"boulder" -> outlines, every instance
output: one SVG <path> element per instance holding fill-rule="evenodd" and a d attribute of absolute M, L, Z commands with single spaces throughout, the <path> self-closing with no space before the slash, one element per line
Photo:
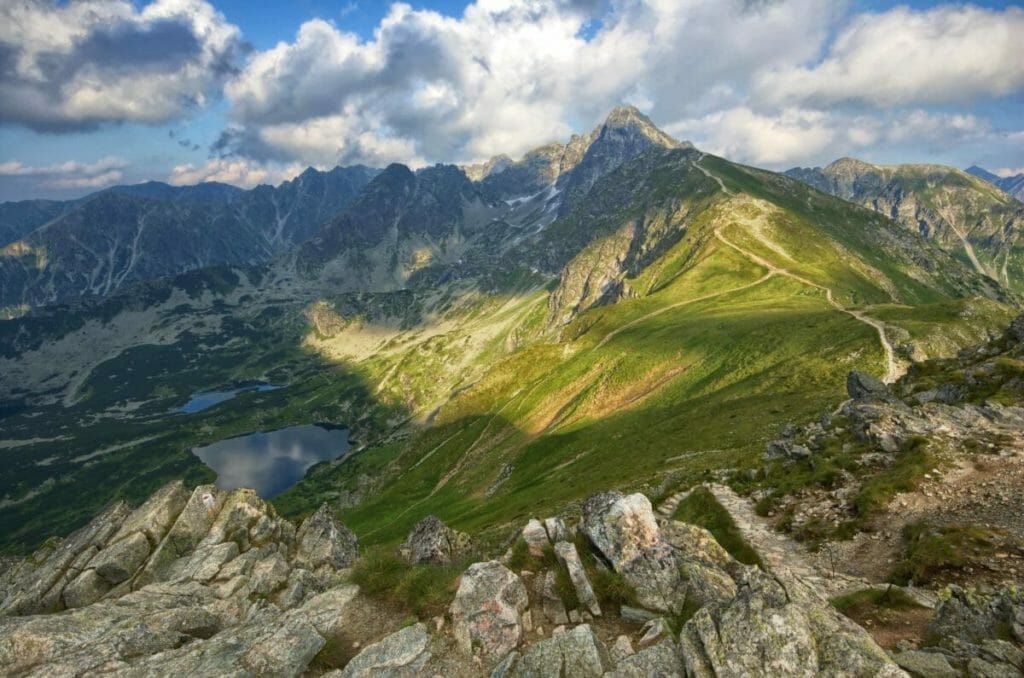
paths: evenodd
<path fill-rule="evenodd" d="M 938 645 L 955 651 L 965 646 L 971 646 L 1007 633 L 1019 644 L 1024 644 L 1024 591 L 1010 588 L 988 595 L 966 590 L 951 585 L 944 599 L 940 602 L 928 627 L 928 636 L 939 639 Z"/>
<path fill-rule="evenodd" d="M 89 563 L 96 573 L 112 585 L 122 582 L 133 576 L 149 555 L 151 550 L 150 543 L 143 532 L 135 532 L 127 535 L 122 539 L 98 552 Z"/>
<path fill-rule="evenodd" d="M 340 674 L 341 678 L 413 678 L 420 675 L 424 667 L 431 657 L 428 647 L 429 640 L 424 624 L 418 623 L 390 635 L 378 642 L 366 647 L 347 664 Z"/>
<path fill-rule="evenodd" d="M 960 675 L 958 671 L 954 669 L 944 655 L 938 652 L 916 651 L 906 651 L 895 655 L 894 659 L 897 664 L 915 678 L 956 678 Z"/>
<path fill-rule="evenodd" d="M 449 563 L 461 554 L 467 552 L 469 547 L 469 537 L 463 533 L 451 529 L 435 516 L 431 515 L 421 520 L 408 535 L 406 541 L 399 548 L 400 553 L 410 564 L 420 564 L 435 563 L 444 564 Z"/>
<path fill-rule="evenodd" d="M 602 676 L 611 666 L 607 651 L 588 624 L 582 624 L 567 632 L 561 633 L 529 646 L 506 674 L 511 677 L 553 677 L 568 676 L 584 678 Z"/>
<path fill-rule="evenodd" d="M 110 582 L 103 578 L 94 569 L 88 569 L 83 572 L 64 588 L 62 596 L 64 604 L 67 609 L 81 608 L 96 602 L 106 594 L 111 588 Z"/>
<path fill-rule="evenodd" d="M 704 606 L 684 626 L 679 639 L 686 675 L 695 677 L 768 675 L 780 677 L 828 675 L 901 676 L 905 675 L 863 629 L 841 615 L 825 603 L 806 599 L 795 599 L 771 576 L 752 568 L 739 572 L 739 591 L 732 601 Z"/>
<path fill-rule="evenodd" d="M 610 658 L 614 664 L 618 665 L 626 658 L 635 654 L 632 644 L 628 636 L 621 635 L 617 637 L 615 642 L 610 650 Z"/>
<path fill-rule="evenodd" d="M 544 520 L 544 526 L 549 540 L 553 543 L 560 541 L 571 541 L 575 535 L 569 529 L 563 519 L 558 517 L 549 517 Z"/>
<path fill-rule="evenodd" d="M 528 605 L 528 597 L 526 589 L 520 578 L 497 561 L 474 563 L 462 574 L 457 592 L 450 608 L 455 639 L 458 646 L 465 654 L 472 654 L 477 650 L 485 661 L 494 662 L 502 658 L 518 645 L 521 635 L 521 615 Z"/>
<path fill-rule="evenodd" d="M 1024 314 L 1023 314 L 1016 317 L 1011 323 L 1008 328 L 1007 333 L 1010 338 L 1020 343 L 1024 343 Z"/>
<path fill-rule="evenodd" d="M 651 646 L 621 660 L 617 665 L 614 671 L 606 674 L 607 678 L 648 678 L 654 676 L 661 678 L 680 677 L 684 676 L 684 668 L 675 642 L 669 637 L 657 644 Z"/>
<path fill-rule="evenodd" d="M 547 570 L 541 582 L 541 598 L 543 613 L 549 623 L 556 625 L 561 625 L 569 623 L 569 618 L 564 603 L 558 593 L 556 585 L 556 573 L 551 570 Z"/>
<path fill-rule="evenodd" d="M 799 460 L 809 458 L 812 454 L 811 450 L 805 446 L 793 442 L 789 440 L 776 440 L 767 443 L 764 458 L 769 460 L 778 459 Z"/>
<path fill-rule="evenodd" d="M 847 390 L 849 397 L 855 400 L 884 398 L 889 395 L 889 388 L 881 381 L 869 374 L 858 371 L 851 371 L 847 377 Z"/>
<path fill-rule="evenodd" d="M 134 581 L 133 588 L 136 590 L 150 583 L 163 581 L 172 564 L 181 557 L 191 552 L 207 534 L 213 525 L 224 499 L 224 493 L 212 485 L 203 485 L 195 488 L 187 502 L 146 564 Z M 208 508 L 203 498 L 205 494 L 214 498 L 214 507 Z"/>
<path fill-rule="evenodd" d="M 541 557 L 545 549 L 550 546 L 547 532 L 543 524 L 539 521 L 535 519 L 531 519 L 524 527 L 521 533 L 522 537 L 526 544 L 531 555 L 537 557 Z"/>
<path fill-rule="evenodd" d="M 297 545 L 294 565 L 313 571 L 326 567 L 337 570 L 351 566 L 358 556 L 358 541 L 356 535 L 343 525 L 334 517 L 327 504 L 322 504 L 318 510 L 303 522 L 297 533 Z"/>
<path fill-rule="evenodd" d="M 601 609 L 589 579 L 584 569 L 574 544 L 562 541 L 555 544 L 554 548 L 555 554 L 559 561 L 567 570 L 576 592 L 579 603 L 595 616 L 601 616 Z"/>
<path fill-rule="evenodd" d="M 110 541 L 115 543 L 136 532 L 143 533 L 151 545 L 159 544 L 185 506 L 192 494 L 179 479 L 165 485 L 147 499 L 126 518 Z"/>

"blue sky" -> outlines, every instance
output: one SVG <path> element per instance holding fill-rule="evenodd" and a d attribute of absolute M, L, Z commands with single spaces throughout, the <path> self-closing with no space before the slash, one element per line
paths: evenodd
<path fill-rule="evenodd" d="M 391 3 L 341 0 L 264 3 L 247 0 L 32 0 L 0 6 L 0 117 L 0 200 L 81 195 L 106 185 L 152 179 L 182 184 L 215 179 L 245 186 L 282 181 L 309 165 L 469 162 L 504 153 L 516 157 L 532 147 L 593 127 L 614 105 L 633 102 L 668 132 L 732 159 L 774 169 L 826 163 L 846 154 L 881 163 L 932 162 L 964 167 L 976 163 L 1004 173 L 1024 168 L 1024 10 L 1019 2 L 903 3 L 863 0 L 493 0 Z"/>

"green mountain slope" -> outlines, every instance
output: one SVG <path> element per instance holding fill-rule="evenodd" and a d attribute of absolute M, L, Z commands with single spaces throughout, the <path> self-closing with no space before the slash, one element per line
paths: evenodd
<path fill-rule="evenodd" d="M 287 514 L 304 514 L 328 500 L 365 543 L 394 542 L 426 512 L 496 542 L 524 516 L 561 508 L 597 489 L 657 487 L 758 464 L 763 446 L 785 423 L 814 417 L 841 402 L 843 377 L 853 368 L 892 378 L 912 355 L 946 355 L 1000 330 L 1013 314 L 1014 298 L 930 241 L 876 213 L 819 192 L 785 176 L 744 167 L 662 139 L 633 116 L 612 116 L 581 150 L 580 160 L 536 191 L 508 188 L 523 199 L 500 198 L 456 167 L 389 168 L 294 255 L 261 269 L 203 271 L 57 314 L 35 313 L 0 327 L 0 398 L 5 447 L 14 461 L 0 481 L 0 548 L 22 550 L 50 534 L 68 531 L 116 496 L 146 496 L 168 477 L 210 478 L 189 448 L 241 433 L 316 421 L 348 425 L 358 445 L 347 459 L 321 465 L 274 503 Z M 266 379 L 286 388 L 246 396 L 193 416 L 169 415 L 190 393 L 250 379 Z"/>
<path fill-rule="evenodd" d="M 845 157 L 824 168 L 794 168 L 786 174 L 821 190 L 872 209 L 890 217 L 908 229 L 922 234 L 949 251 L 979 272 L 1018 292 L 1024 289 L 1024 205 L 984 180 L 954 168 L 931 165 L 878 166 Z"/>

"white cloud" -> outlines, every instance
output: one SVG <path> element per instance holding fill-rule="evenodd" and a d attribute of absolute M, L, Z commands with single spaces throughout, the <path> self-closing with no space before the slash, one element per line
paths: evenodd
<path fill-rule="evenodd" d="M 640 102 L 657 119 L 671 119 L 685 112 L 699 113 L 743 98 L 753 72 L 772 65 L 800 62 L 813 56 L 838 15 L 837 4 L 828 0 L 787 0 L 774 2 L 683 0 L 621 0 L 612 4 L 596 33 L 583 37 L 600 2 L 557 0 L 477 0 L 457 19 L 395 3 L 368 42 L 319 19 L 302 24 L 294 40 L 260 53 L 225 87 L 237 131 L 225 139 L 235 151 L 255 157 L 329 164 L 475 160 L 499 153 L 517 154 L 596 122 L 613 106 L 624 101 Z"/>
<path fill-rule="evenodd" d="M 300 165 L 294 164 L 286 166 L 270 166 L 259 164 L 243 159 L 212 159 L 199 168 L 189 164 L 175 166 L 167 180 L 171 185 L 190 185 L 205 182 L 219 182 L 247 188 L 251 188 L 260 184 L 269 184 L 276 185 L 297 176 L 303 169 Z"/>
<path fill-rule="evenodd" d="M 178 118 L 191 107 L 205 105 L 210 97 L 219 95 L 220 84 L 232 71 L 242 48 L 239 30 L 204 0 L 156 0 L 139 10 L 125 0 L 86 0 L 57 4 L 47 0 L 21 0 L 0 4 L 0 123 L 17 124 L 43 131 L 64 131 L 89 128 L 104 123 L 129 121 L 156 123 Z"/>
<path fill-rule="evenodd" d="M 980 97 L 1001 97 L 1021 89 L 1024 84 L 1024 9 L 1012 6 L 1000 12 L 967 5 L 948 5 L 921 12 L 902 6 L 883 13 L 860 15 L 841 31 L 822 62 L 808 67 L 783 66 L 766 72 L 759 79 L 755 95 L 767 101 L 825 105 L 849 102 L 881 107 L 970 102 Z"/>
<path fill-rule="evenodd" d="M 1024 166 L 1020 166 L 1022 167 L 1010 168 L 1006 167 L 995 170 L 992 172 L 998 176 L 1005 178 L 1019 175 L 1024 174 Z"/>
<path fill-rule="evenodd" d="M 114 184 L 124 177 L 122 170 L 128 167 L 128 163 L 120 158 L 108 157 L 92 163 L 86 163 L 71 161 L 45 166 L 31 166 L 15 160 L 0 162 L 0 177 L 8 178 L 31 177 L 33 182 L 39 186 L 51 189 L 63 189 L 100 188 Z"/>

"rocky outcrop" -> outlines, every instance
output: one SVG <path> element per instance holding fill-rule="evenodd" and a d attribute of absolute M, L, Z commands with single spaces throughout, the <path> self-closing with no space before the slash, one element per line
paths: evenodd
<path fill-rule="evenodd" d="M 468 552 L 470 547 L 469 536 L 450 528 L 434 515 L 426 517 L 415 526 L 399 549 L 400 554 L 411 564 L 437 563 L 441 564 L 450 563 L 455 558 Z"/>
<path fill-rule="evenodd" d="M 550 638 L 531 645 L 520 657 L 514 658 L 505 674 L 511 678 L 525 678 L 535 676 L 577 676 L 581 678 L 602 676 L 611 666 L 607 650 L 588 624 L 582 624 L 569 631 L 554 635 Z"/>
<path fill-rule="evenodd" d="M 340 587 L 321 593 L 339 570 L 354 559 L 355 537 L 322 509 L 304 523 L 297 538 L 295 527 L 249 489 L 225 493 L 206 485 L 189 492 L 178 482 L 162 488 L 134 512 L 121 504 L 112 507 L 64 541 L 44 548 L 2 574 L 0 615 L 0 673 L 30 672 L 41 675 L 75 675 L 92 672 L 129 675 L 201 672 L 210 675 L 296 675 L 302 671 L 334 632 L 340 615 L 356 596 L 356 587 Z"/>
<path fill-rule="evenodd" d="M 378 642 L 367 647 L 349 662 L 339 674 L 340 678 L 413 678 L 420 675 L 431 656 L 428 649 L 429 639 L 424 624 L 418 623 L 390 635 Z"/>
<path fill-rule="evenodd" d="M 461 577 L 458 589 L 450 608 L 456 643 L 463 654 L 480 656 L 483 660 L 492 664 L 504 657 L 519 644 L 522 635 L 521 616 L 526 609 L 529 601 L 527 591 L 520 578 L 496 560 L 472 564 Z"/>
<path fill-rule="evenodd" d="M 828 675 L 899 676 L 905 675 L 865 631 L 824 604 L 816 601 L 795 599 L 773 578 L 755 569 L 745 569 L 738 577 L 738 594 L 731 601 L 705 606 L 685 625 L 680 635 L 681 652 L 687 676 L 805 676 Z"/>
<path fill-rule="evenodd" d="M 554 549 L 555 554 L 561 564 L 566 568 L 576 593 L 577 601 L 594 616 L 601 616 L 601 609 L 589 579 L 584 569 L 575 546 L 568 542 L 561 541 L 555 544 Z"/>
<path fill-rule="evenodd" d="M 355 534 L 335 519 L 328 506 L 324 504 L 312 515 L 303 522 L 297 534 L 297 550 L 295 558 L 296 565 L 314 571 L 325 567 L 337 570 L 349 567 L 355 560 L 358 555 L 358 541 Z"/>
<path fill-rule="evenodd" d="M 857 399 L 879 398 L 888 395 L 888 387 L 881 381 L 869 374 L 857 371 L 852 371 L 848 374 L 846 385 L 847 391 L 850 398 Z"/>

